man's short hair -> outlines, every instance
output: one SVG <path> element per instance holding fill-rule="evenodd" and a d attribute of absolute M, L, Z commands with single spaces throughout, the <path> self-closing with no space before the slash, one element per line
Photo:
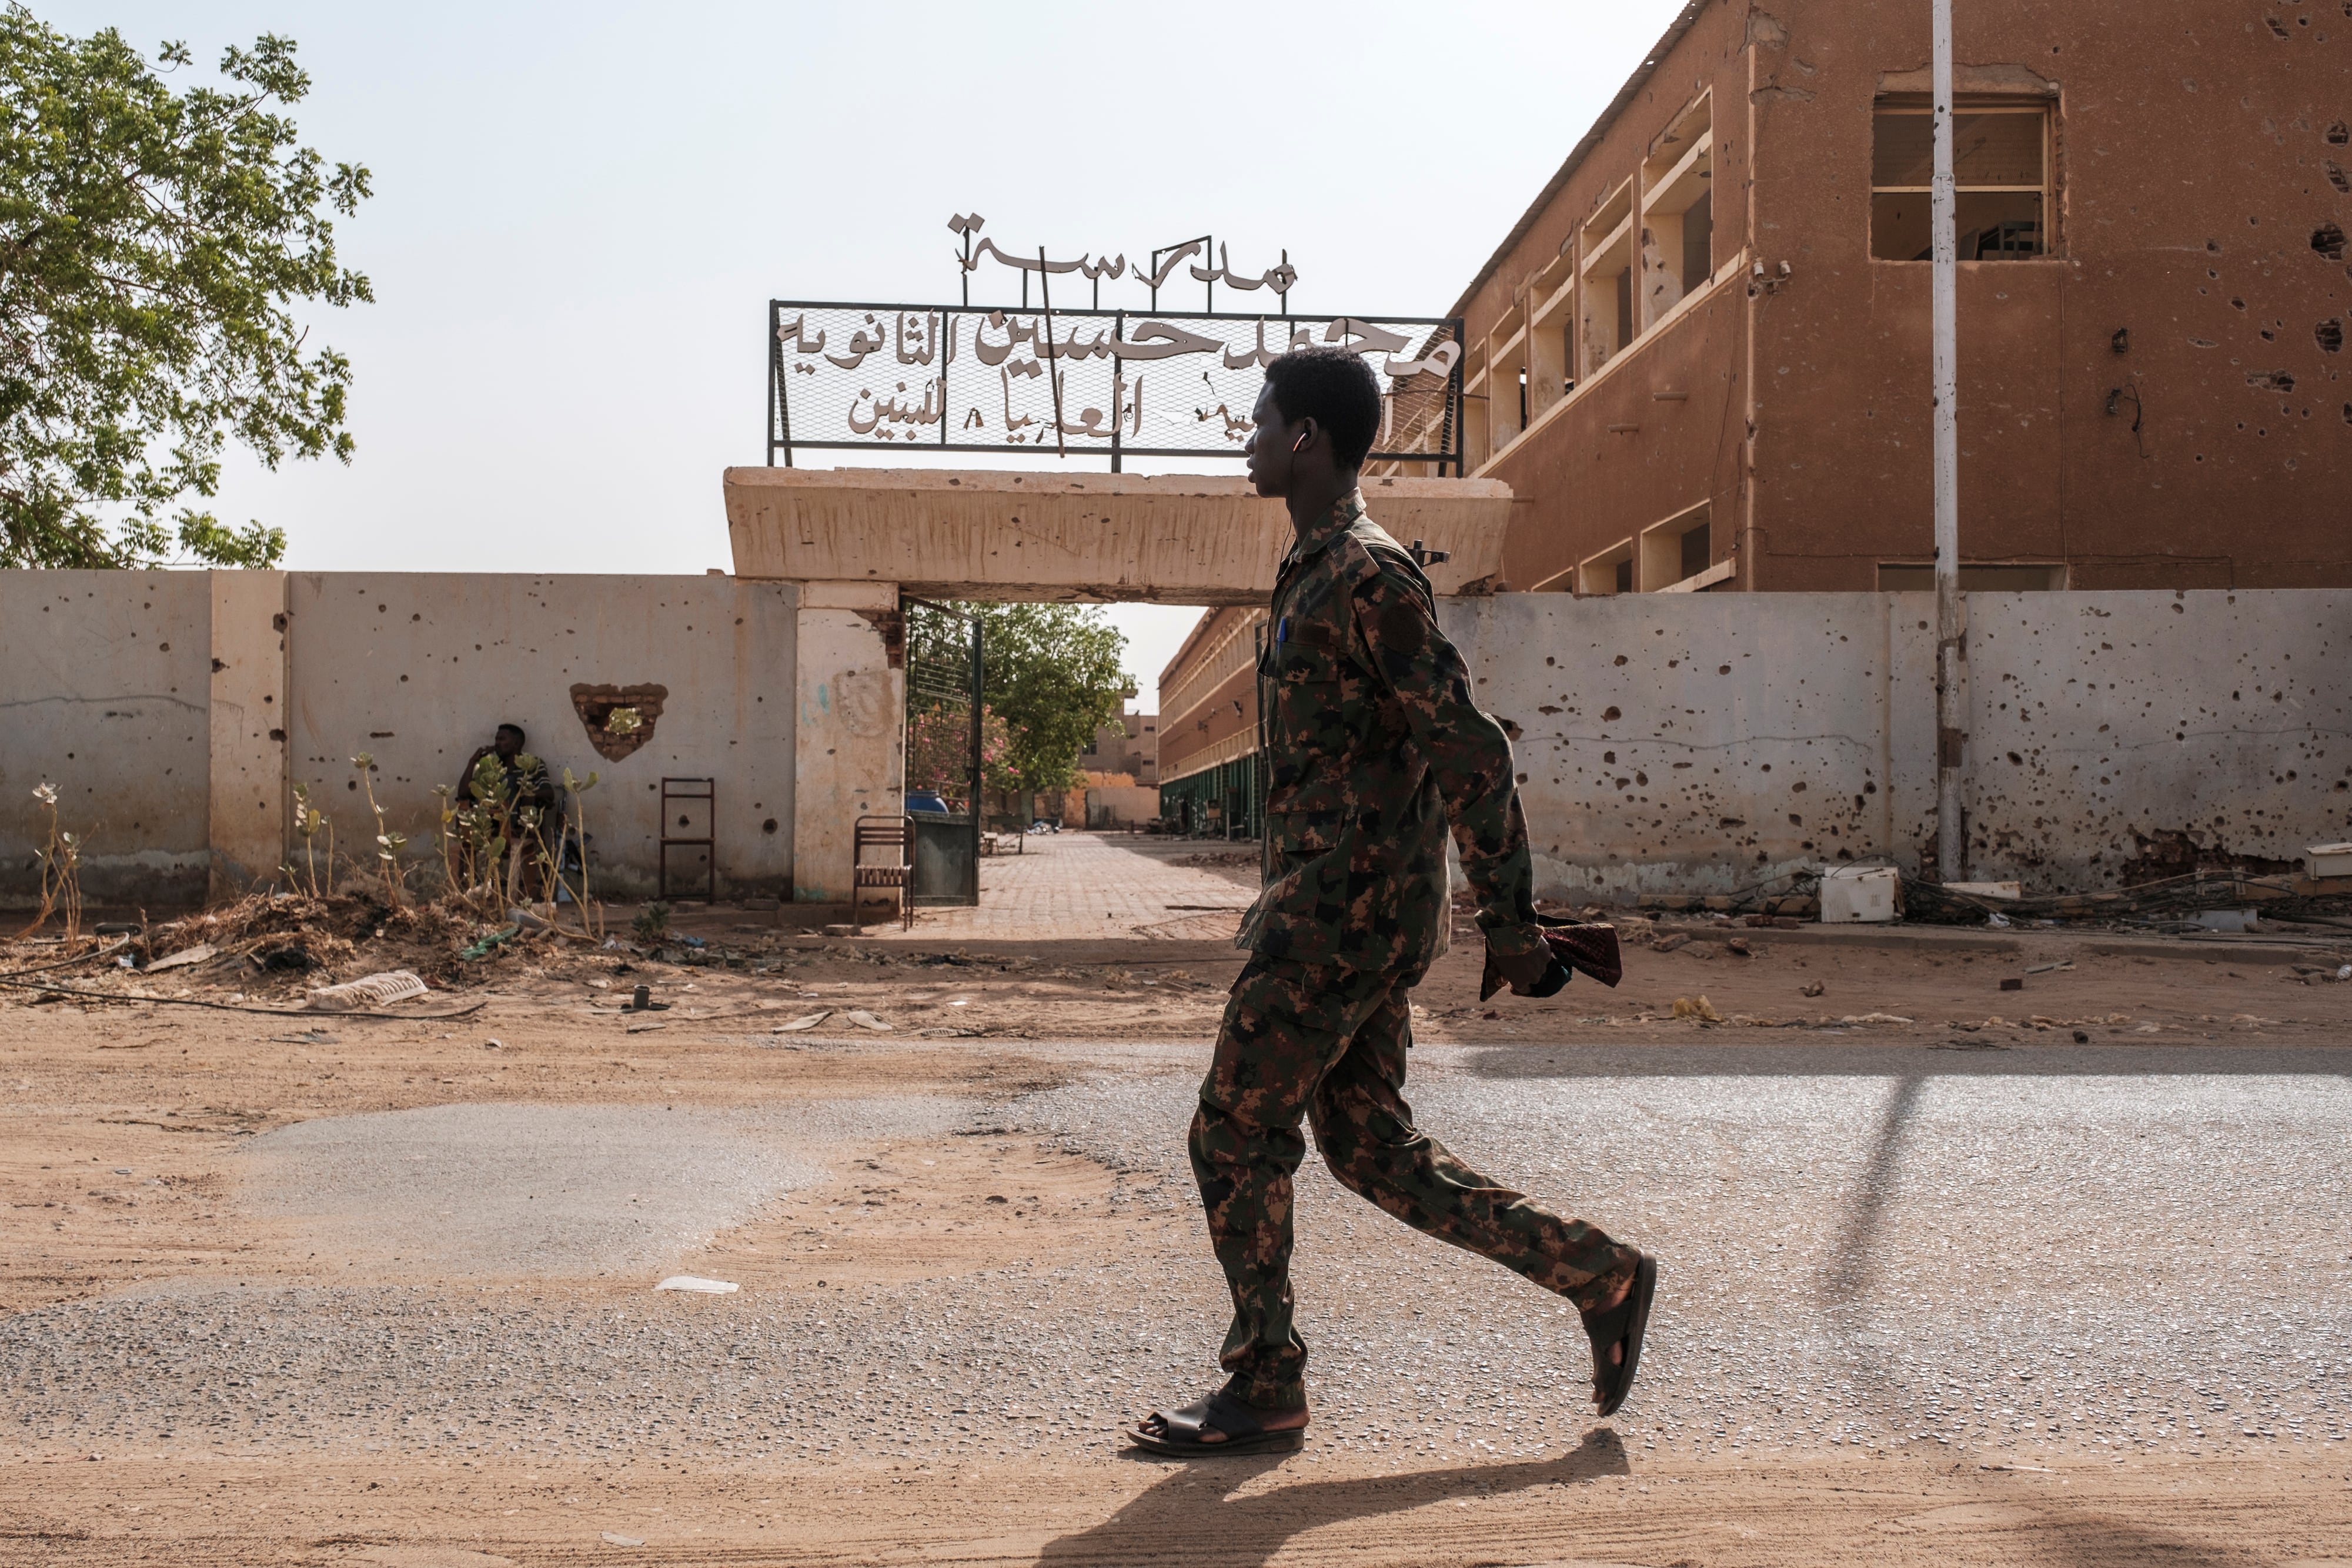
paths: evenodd
<path fill-rule="evenodd" d="M 1266 366 L 1265 380 L 1286 423 L 1314 418 L 1331 439 L 1334 459 L 1340 468 L 1359 468 L 1371 447 L 1381 423 L 1381 394 L 1375 372 L 1361 355 L 1335 344 L 1297 347 L 1272 360 Z"/>
<path fill-rule="evenodd" d="M 527 743 L 527 737 L 522 727 L 519 725 L 511 723 L 501 723 L 498 727 L 498 733 L 512 732 L 520 742 Z"/>

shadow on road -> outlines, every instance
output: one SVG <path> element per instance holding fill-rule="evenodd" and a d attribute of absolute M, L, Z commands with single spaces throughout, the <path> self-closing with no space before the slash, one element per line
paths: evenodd
<path fill-rule="evenodd" d="M 1612 1428 L 1590 1432 L 1577 1449 L 1558 1458 L 1516 1464 L 1485 1464 L 1374 1478 L 1306 1482 L 1234 1496 L 1236 1490 L 1284 1464 L 1282 1456 L 1192 1460 L 1157 1458 L 1130 1449 L 1132 1462 L 1166 1466 L 1170 1473 L 1095 1527 L 1050 1541 L 1036 1558 L 1038 1565 L 1125 1564 L 1172 1557 L 1208 1568 L 1255 1568 L 1274 1557 L 1294 1537 L 1319 1528 L 1411 1510 L 1474 1494 L 1492 1496 L 1630 1473 L 1624 1444 Z"/>
<path fill-rule="evenodd" d="M 1827 1292 L 1832 1306 L 1852 1306 L 1870 1279 L 1873 1251 L 1896 1176 L 1904 1144 L 1926 1080 L 1916 1072 L 1898 1079 L 1886 1102 L 1841 1235 L 1830 1261 Z"/>

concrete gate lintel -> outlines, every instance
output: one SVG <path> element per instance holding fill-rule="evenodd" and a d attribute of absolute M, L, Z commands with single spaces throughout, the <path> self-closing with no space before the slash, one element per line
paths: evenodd
<path fill-rule="evenodd" d="M 959 600 L 1147 601 L 1208 606 L 1265 602 L 1293 531 L 1280 502 L 1258 497 L 1242 476 L 1150 476 L 992 471 L 738 467 L 724 472 L 724 493 L 736 575 L 741 578 L 895 584 L 922 597 Z M 1406 545 L 1417 538 L 1453 556 L 1428 573 L 1441 595 L 1472 591 L 1497 572 L 1513 497 L 1506 484 L 1482 479 L 1373 478 L 1363 485 L 1371 517 Z"/>

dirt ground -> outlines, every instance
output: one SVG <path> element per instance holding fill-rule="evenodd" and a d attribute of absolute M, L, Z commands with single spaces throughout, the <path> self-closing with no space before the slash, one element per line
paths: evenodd
<path fill-rule="evenodd" d="M 2253 1458 L 1988 1464 L 1937 1456 L 1714 1462 L 1631 1454 L 1606 1423 L 1559 1458 L 1419 1469 L 1341 1454 L 1166 1466 L 1098 1448 L 919 1466 L 849 1454 L 820 1475 L 780 1479 L 748 1461 L 532 1460 L 290 1448 L 259 1456 L 185 1441 L 100 1450 L 15 1437 L 0 1423 L 0 1562 L 47 1564 L 370 1563 L 403 1568 L 596 1561 L 654 1563 L 2352 1563 L 2352 1463 L 2322 1446 Z M 309 1279 L 299 1233 L 239 1207 L 229 1162 L 242 1139 L 310 1118 L 474 1102 L 743 1107 L 880 1092 L 989 1100 L 1054 1085 L 1070 1071 L 1054 1041 L 1208 1042 L 1240 957 L 1225 941 L 1152 937 L 1045 943 L 811 938 L 755 910 L 686 910 L 657 956 L 554 936 L 520 937 L 469 963 L 455 953 L 478 932 L 347 903 L 240 928 L 211 962 L 152 975 L 87 963 L 40 978 L 109 997 L 0 991 L 0 1317 L 170 1283 Z M 1480 1003 L 1469 931 L 1421 987 L 1416 1014 L 1423 1040 L 1538 1048 L 1786 1042 L 1994 1051 L 2055 1037 L 2104 1044 L 2342 1043 L 2352 945 L 2333 940 L 2188 943 L 2059 931 L 1843 933 L 1628 921 L 1628 977 L 1614 993 L 1580 980 L 1556 1000 Z M 1015 1258 L 1076 1257 L 1111 1235 L 1192 1234 L 1192 1198 L 1117 1211 L 1103 1166 L 973 1137 L 891 1140 L 710 1243 L 702 1264 L 754 1287 L 802 1293 L 871 1282 L 950 1279 Z M 133 999 L 133 991 L 233 1008 L 293 1008 L 307 987 L 399 964 L 426 975 L 433 993 L 383 1018 L 219 1010 Z M 0 948 L 0 974 L 55 961 L 56 946 L 26 940 Z M 265 969 L 260 955 L 307 940 L 313 967 Z M 205 933 L 190 925 L 145 944 L 157 959 Z M 666 1011 L 623 1012 L 639 983 Z"/>

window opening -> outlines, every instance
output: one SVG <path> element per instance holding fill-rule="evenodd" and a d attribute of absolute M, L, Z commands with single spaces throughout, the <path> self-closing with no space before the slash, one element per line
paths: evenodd
<path fill-rule="evenodd" d="M 1661 135 L 1642 168 L 1642 297 L 1637 305 L 1636 329 L 1643 330 L 1664 318 L 1685 297 L 1705 285 L 1712 272 L 1711 177 L 1712 173 L 1711 97 L 1703 94 Z"/>
<path fill-rule="evenodd" d="M 1711 564 L 1711 526 L 1703 519 L 1699 524 L 1685 532 L 1680 539 L 1680 576 L 1685 579 L 1697 575 Z"/>
<path fill-rule="evenodd" d="M 1580 248 L 1581 277 L 1581 373 L 1589 377 L 1633 340 L 1636 331 L 1633 276 L 1639 258 L 1635 253 L 1632 180 L 1622 182 L 1581 228 Z"/>
<path fill-rule="evenodd" d="M 1957 254 L 1961 261 L 2011 259 L 2045 255 L 2050 250 L 2049 110 L 2046 104 L 2008 104 L 1958 99 L 1953 112 Z M 1932 106 L 1927 100 L 1890 99 L 1879 102 L 1874 115 L 1871 254 L 1878 259 L 1927 261 L 1933 254 L 1930 213 L 1934 133 Z"/>
<path fill-rule="evenodd" d="M 1635 540 L 1627 538 L 1614 546 L 1583 560 L 1570 576 L 1577 592 L 1590 596 L 1633 592 L 1634 588 Z"/>

